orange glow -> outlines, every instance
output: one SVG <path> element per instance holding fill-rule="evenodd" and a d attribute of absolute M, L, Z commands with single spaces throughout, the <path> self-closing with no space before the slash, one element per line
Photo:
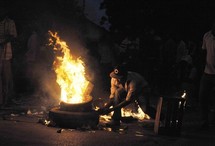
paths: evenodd
<path fill-rule="evenodd" d="M 85 74 L 85 65 L 81 58 L 75 58 L 71 53 L 69 48 L 66 43 L 66 42 L 61 40 L 57 33 L 52 33 L 50 30 L 49 33 L 51 36 L 50 40 L 49 38 L 50 45 L 54 45 L 54 51 L 56 51 L 56 57 L 53 63 L 54 70 L 57 76 L 56 82 L 58 83 L 61 89 L 61 98 L 60 96 L 61 101 L 68 103 L 82 103 L 91 100 L 91 96 L 89 94 L 89 87 L 91 87 L 90 91 L 91 89 L 92 91 L 92 84 L 86 79 Z M 85 94 L 88 93 L 87 95 Z"/>
<path fill-rule="evenodd" d="M 149 115 L 145 114 L 139 106 L 138 107 L 134 107 L 133 105 L 129 107 L 128 106 L 124 108 L 121 109 L 122 117 L 132 117 L 136 119 L 140 122 L 142 122 L 142 121 L 151 119 Z M 113 114 L 113 112 L 112 112 L 107 115 L 100 115 L 100 121 L 104 122 L 108 122 L 113 118 L 111 118 Z M 97 110 L 100 108 L 98 107 L 97 106 L 95 110 Z"/>
<path fill-rule="evenodd" d="M 140 121 L 147 119 L 150 119 L 149 115 L 145 114 L 139 106 L 138 106 L 136 110 L 134 111 L 133 109 L 129 108 L 122 108 L 121 110 L 123 118 L 124 117 L 128 117 L 132 116 L 134 118 L 138 119 Z"/>

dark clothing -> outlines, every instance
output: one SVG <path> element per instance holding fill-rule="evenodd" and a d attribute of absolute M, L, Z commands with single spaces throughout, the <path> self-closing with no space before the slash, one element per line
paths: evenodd
<path fill-rule="evenodd" d="M 9 103 L 11 99 L 13 94 L 13 82 L 11 66 L 11 60 L 1 60 L 0 58 L 0 75 L 1 73 L 0 78 L 0 106 L 1 104 L 5 105 Z"/>
<path fill-rule="evenodd" d="M 204 73 L 201 79 L 199 93 L 200 100 L 202 113 L 202 117 L 203 121 L 208 123 L 208 118 L 209 108 L 211 93 L 213 92 L 210 92 L 214 89 L 215 85 L 215 75 L 212 75 Z"/>
<path fill-rule="evenodd" d="M 215 62 L 214 58 L 215 54 L 215 41 L 214 37 L 215 37 L 212 33 L 212 31 L 209 31 L 204 34 L 202 45 L 202 49 L 206 51 L 206 62 L 203 76 L 202 76 L 200 84 L 199 95 L 201 106 L 202 114 L 202 118 L 204 125 L 208 125 L 209 120 L 208 118 L 209 112 L 210 94 L 212 93 L 213 89 L 215 86 Z"/>
<path fill-rule="evenodd" d="M 13 90 L 13 80 L 11 64 L 12 59 L 13 55 L 12 48 L 12 44 L 11 42 L 17 37 L 17 33 L 15 24 L 13 20 L 8 18 L 6 18 L 2 21 L 0 21 L 0 42 L 1 46 L 0 53 L 0 106 L 3 105 L 7 105 L 14 91 Z"/>

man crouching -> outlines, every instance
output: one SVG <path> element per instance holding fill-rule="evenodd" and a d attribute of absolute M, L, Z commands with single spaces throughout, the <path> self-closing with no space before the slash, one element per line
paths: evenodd
<path fill-rule="evenodd" d="M 125 65 L 119 65 L 114 68 L 114 69 L 110 74 L 111 80 L 111 84 L 109 100 L 103 107 L 99 109 L 99 114 L 104 115 L 114 111 L 112 118 L 110 122 L 105 125 L 108 126 L 118 126 L 120 125 L 121 115 L 121 108 L 122 108 L 128 105 L 133 102 L 136 102 L 144 112 L 154 119 L 156 114 L 156 110 L 154 108 L 150 107 L 149 98 L 148 96 L 145 96 L 145 89 L 148 88 L 148 83 L 144 78 L 143 76 L 136 72 L 128 71 L 127 70 Z M 111 108 L 109 107 L 114 106 Z"/>

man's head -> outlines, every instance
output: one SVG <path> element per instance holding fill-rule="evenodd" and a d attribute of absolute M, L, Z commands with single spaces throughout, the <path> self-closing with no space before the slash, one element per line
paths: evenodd
<path fill-rule="evenodd" d="M 125 65 L 119 65 L 115 66 L 113 71 L 110 73 L 110 77 L 113 78 L 115 78 L 122 81 L 126 79 L 127 77 L 127 73 L 128 73 L 127 69 Z"/>

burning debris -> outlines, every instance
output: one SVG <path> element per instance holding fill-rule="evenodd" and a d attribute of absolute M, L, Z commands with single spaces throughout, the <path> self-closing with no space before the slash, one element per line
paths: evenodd
<path fill-rule="evenodd" d="M 102 127 L 102 125 L 98 125 L 99 121 L 101 124 L 107 122 L 111 119 L 112 113 L 108 115 L 98 115 L 97 110 L 101 107 L 93 105 L 94 100 L 91 94 L 94 86 L 87 78 L 87 72 L 86 74 L 85 64 L 80 57 L 74 57 L 70 49 L 64 41 L 60 39 L 57 33 L 52 33 L 50 30 L 50 44 L 55 52 L 56 57 L 53 63 L 53 68 L 56 74 L 56 81 L 60 88 L 61 94 L 59 98 L 59 105 L 49 110 L 48 118 L 41 118 L 38 122 L 48 126 L 58 126 L 64 128 L 68 128 L 83 129 L 88 130 L 93 129 L 111 130 L 106 127 Z M 122 108 L 122 122 L 142 121 L 146 119 L 150 119 L 150 117 L 143 112 L 140 107 L 135 106 L 133 107 Z M 125 133 L 128 128 L 124 125 L 121 127 L 110 129 L 113 131 L 121 133 Z M 104 102 L 101 99 L 97 104 L 103 104 Z M 98 103 L 102 101 L 103 103 Z"/>
<path fill-rule="evenodd" d="M 92 101 L 93 97 L 90 94 L 93 89 L 93 84 L 88 81 L 86 77 L 86 71 L 84 62 L 82 61 L 80 57 L 77 58 L 72 55 L 69 48 L 66 43 L 60 39 L 57 33 L 52 33 L 50 30 L 50 45 L 52 45 L 55 52 L 56 50 L 56 57 L 53 63 L 53 67 L 57 77 L 56 81 L 60 87 L 61 91 L 60 103 L 59 107 L 54 108 L 50 110 L 49 115 L 50 119 L 54 121 L 58 125 L 61 127 L 66 127 L 73 128 L 86 126 L 90 125 L 90 126 L 94 127 L 98 124 L 99 116 L 96 111 L 92 107 Z"/>
<path fill-rule="evenodd" d="M 3 120 L 11 121 L 16 122 L 17 122 L 34 123 L 36 119 L 40 119 L 38 120 L 41 121 L 41 119 L 47 119 L 47 112 L 46 112 L 41 109 L 25 109 L 20 107 L 18 108 L 11 108 L 9 109 L 8 107 L 7 111 L 5 108 L 4 112 L 1 116 Z"/>
<path fill-rule="evenodd" d="M 51 120 L 47 117 L 43 118 L 39 118 L 38 120 L 38 123 L 42 124 L 48 127 L 55 127 L 56 125 L 56 123 Z"/>
<path fill-rule="evenodd" d="M 122 114 L 122 118 L 121 121 L 125 123 L 136 122 L 141 122 L 145 120 L 149 120 L 151 118 L 146 114 L 145 114 L 139 106 L 136 106 L 136 104 L 129 104 L 131 105 L 127 106 L 126 107 L 121 109 Z M 105 115 L 100 115 L 100 120 L 102 123 L 106 123 L 110 121 L 111 119 L 112 114 L 113 116 L 113 112 L 109 113 L 111 114 Z"/>
<path fill-rule="evenodd" d="M 90 94 L 93 88 L 93 85 L 87 80 L 86 75 L 86 71 L 84 62 L 82 61 L 80 57 L 77 58 L 72 55 L 69 48 L 66 43 L 59 38 L 57 33 L 54 33 L 50 32 L 51 37 L 50 42 L 53 46 L 53 50 L 56 51 L 56 57 L 53 63 L 53 67 L 57 77 L 56 83 L 57 82 L 61 89 L 61 95 L 60 100 L 66 103 L 80 103 L 85 102 L 91 100 Z"/>

